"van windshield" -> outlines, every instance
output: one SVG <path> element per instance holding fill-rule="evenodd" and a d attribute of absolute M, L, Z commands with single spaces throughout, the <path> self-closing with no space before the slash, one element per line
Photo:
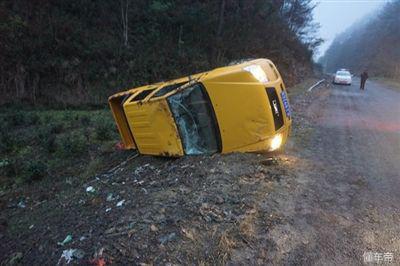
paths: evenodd
<path fill-rule="evenodd" d="M 199 83 L 198 83 L 182 91 L 167 98 L 172 113 L 176 122 L 184 148 L 185 154 L 191 155 L 206 154 L 214 153 L 219 151 L 220 137 L 214 113 L 208 96 L 203 86 Z"/>

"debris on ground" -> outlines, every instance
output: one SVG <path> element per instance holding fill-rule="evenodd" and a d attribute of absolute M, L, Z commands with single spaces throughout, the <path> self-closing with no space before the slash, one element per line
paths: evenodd
<path fill-rule="evenodd" d="M 85 253 L 83 250 L 79 249 L 66 249 L 68 250 L 63 250 L 63 252 L 57 264 L 58 265 L 60 265 L 64 263 L 69 264 L 73 259 L 77 259 L 80 260 L 84 258 L 85 254 Z"/>
<path fill-rule="evenodd" d="M 158 231 L 158 229 L 153 223 L 150 227 L 150 230 L 154 232 Z"/>
<path fill-rule="evenodd" d="M 60 246 L 63 246 L 67 244 L 72 241 L 72 235 L 67 235 L 63 241 L 61 242 L 56 243 Z"/>
<path fill-rule="evenodd" d="M 81 259 L 84 258 L 85 254 L 85 252 L 83 250 L 79 249 L 75 249 L 73 253 L 73 257 L 77 259 Z"/>
<path fill-rule="evenodd" d="M 175 239 L 176 237 L 176 233 L 172 232 L 174 233 L 171 233 L 167 235 L 163 236 L 159 238 L 159 242 L 162 244 L 164 244 Z"/>
<path fill-rule="evenodd" d="M 86 192 L 90 193 L 94 193 L 95 191 L 94 187 L 93 186 L 89 186 L 86 188 Z"/>
<path fill-rule="evenodd" d="M 12 255 L 9 261 L 8 262 L 9 265 L 14 265 L 20 262 L 23 256 L 24 255 L 20 252 L 16 252 L 13 254 Z"/>
<path fill-rule="evenodd" d="M 266 196 L 275 187 L 277 178 L 286 179 L 287 175 L 281 160 L 277 159 L 275 164 L 268 166 L 261 163 L 269 157 L 252 154 L 238 154 L 188 157 L 177 159 L 170 159 L 142 156 L 128 164 L 121 166 L 125 170 L 113 169 L 117 174 L 112 176 L 98 175 L 92 179 L 91 187 L 96 188 L 96 193 L 89 199 L 85 197 L 87 185 L 79 192 L 72 187 L 73 194 L 68 194 L 68 197 L 59 197 L 57 201 L 48 201 L 32 210 L 34 217 L 41 217 L 43 224 L 35 224 L 35 231 L 46 236 L 49 227 L 56 232 L 67 229 L 72 230 L 76 233 L 79 246 L 82 250 L 89 250 L 98 245 L 107 245 L 107 253 L 87 260 L 93 265 L 103 265 L 111 260 L 113 264 L 163 264 L 167 261 L 179 264 L 189 264 L 204 261 L 209 264 L 214 264 L 220 253 L 229 258 L 233 253 L 233 245 L 238 249 L 244 248 L 252 241 L 258 241 L 253 235 L 244 231 L 255 227 L 254 222 L 267 229 L 271 221 L 269 207 L 258 207 L 266 209 L 257 220 L 247 212 L 256 205 L 265 204 Z M 65 249 L 60 263 L 76 263 L 75 250 Z M 46 254 L 51 257 L 54 251 L 54 240 L 45 237 L 41 250 L 50 250 Z M 68 235 L 60 244 L 66 246 L 73 243 L 72 234 Z M 46 264 L 48 259 L 35 256 L 33 264 Z M 33 220 L 27 218 L 25 227 L 27 231 Z M 63 222 L 58 228 L 54 228 L 55 220 Z M 63 206 L 61 213 L 57 211 L 52 214 L 49 210 L 59 210 L 59 205 Z M 208 243 L 220 243 L 215 248 Z M 176 254 L 174 250 L 180 250 L 182 255 Z M 58 251 L 57 258 L 53 258 L 56 262 L 60 259 Z M 75 182 L 73 186 L 83 186 Z M 123 208 L 123 211 L 112 211 Z M 194 259 L 189 260 L 180 256 Z"/>
<path fill-rule="evenodd" d="M 116 205 L 118 207 L 124 206 L 123 205 L 125 202 L 125 200 L 123 200 L 119 201 Z"/>
<path fill-rule="evenodd" d="M 117 199 L 117 197 L 115 197 L 113 193 L 109 193 L 107 196 L 106 201 L 109 201 L 107 202 L 113 201 Z"/>
<path fill-rule="evenodd" d="M 22 200 L 18 202 L 17 206 L 20 208 L 26 208 L 26 205 L 24 201 Z"/>
<path fill-rule="evenodd" d="M 73 255 L 74 249 L 67 249 L 69 250 L 64 250 L 62 253 L 60 258 L 57 264 L 57 265 L 61 265 L 61 263 L 66 262 L 64 263 L 69 264 L 73 259 Z"/>
<path fill-rule="evenodd" d="M 89 260 L 90 265 L 99 266 L 104 266 L 106 265 L 106 261 L 103 257 L 104 248 L 101 248 L 97 251 L 96 251 L 92 259 Z"/>
<path fill-rule="evenodd" d="M 95 258 L 97 259 L 92 259 L 89 261 L 91 265 L 98 266 L 105 266 L 106 264 L 106 262 L 104 258 Z"/>

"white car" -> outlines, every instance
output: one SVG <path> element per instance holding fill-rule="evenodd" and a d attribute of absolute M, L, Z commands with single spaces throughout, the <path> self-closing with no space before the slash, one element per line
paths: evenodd
<path fill-rule="evenodd" d="M 333 83 L 336 84 L 340 84 L 351 85 L 352 81 L 352 76 L 349 71 L 345 70 L 338 70 L 334 76 Z"/>

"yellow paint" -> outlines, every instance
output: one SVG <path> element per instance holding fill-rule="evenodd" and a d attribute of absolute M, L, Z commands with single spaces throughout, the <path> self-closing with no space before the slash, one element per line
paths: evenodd
<path fill-rule="evenodd" d="M 167 98 L 185 87 L 198 82 L 202 83 L 208 94 L 214 110 L 221 137 L 222 154 L 236 151 L 243 152 L 268 151 L 273 137 L 278 133 L 282 134 L 284 145 L 289 134 L 291 121 L 286 115 L 280 95 L 284 85 L 280 75 L 273 63 L 266 59 L 257 59 L 242 64 L 214 69 L 214 70 L 194 75 L 175 80 L 136 88 L 114 95 L 109 98 L 110 105 L 125 147 L 131 149 L 137 148 L 140 153 L 165 156 L 180 156 L 184 155 L 182 144 L 177 127 L 168 105 Z M 275 131 L 273 116 L 273 107 L 270 106 L 266 88 L 274 87 L 278 94 L 284 120 L 284 124 L 279 130 Z M 268 83 L 261 83 L 250 73 L 243 70 L 246 66 L 257 65 L 261 66 L 268 78 Z M 189 82 L 189 83 L 178 89 L 160 97 L 154 97 L 154 94 L 165 86 L 181 82 Z M 155 89 L 145 98 L 139 101 L 134 100 L 136 96 L 144 90 Z M 122 104 L 120 98 L 130 95 L 128 99 Z M 124 122 L 123 115 L 127 118 L 128 124 Z"/>

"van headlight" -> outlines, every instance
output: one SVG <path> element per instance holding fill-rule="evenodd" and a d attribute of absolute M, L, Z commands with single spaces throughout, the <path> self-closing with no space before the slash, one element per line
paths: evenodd
<path fill-rule="evenodd" d="M 269 81 L 267 76 L 265 72 L 264 71 L 261 66 L 257 65 L 251 65 L 243 68 L 243 70 L 248 72 L 252 74 L 254 78 L 258 80 L 258 81 L 262 83 L 266 83 Z"/>
<path fill-rule="evenodd" d="M 270 143 L 270 151 L 273 151 L 279 149 L 282 144 L 282 139 L 283 141 L 282 134 L 278 134 L 276 135 L 272 138 L 272 139 Z"/>

